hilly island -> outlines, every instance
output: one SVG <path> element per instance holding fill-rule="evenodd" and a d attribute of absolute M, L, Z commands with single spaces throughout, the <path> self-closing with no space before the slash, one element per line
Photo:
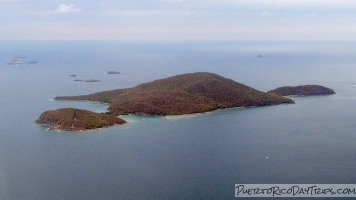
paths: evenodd
<path fill-rule="evenodd" d="M 335 92 L 331 89 L 323 86 L 317 85 L 302 85 L 298 86 L 286 86 L 277 88 L 269 91 L 269 93 L 272 93 L 277 95 L 286 96 L 305 96 L 324 95 L 328 95 L 335 94 Z"/>
<path fill-rule="evenodd" d="M 79 101 L 83 100 L 96 101 L 109 104 L 108 113 L 96 113 L 88 111 L 71 108 L 65 108 L 47 111 L 41 114 L 35 123 L 45 125 L 51 129 L 57 129 L 69 131 L 73 131 L 94 129 L 116 125 L 125 123 L 125 121 L 117 117 L 119 115 L 126 115 L 130 114 L 159 116 L 170 115 L 181 115 L 186 114 L 201 113 L 220 109 L 236 107 L 255 107 L 295 103 L 291 99 L 271 93 L 262 92 L 245 85 L 212 73 L 202 72 L 183 74 L 142 84 L 132 88 L 111 90 L 87 95 L 73 96 L 60 96 L 55 98 L 55 100 L 74 100 Z"/>
<path fill-rule="evenodd" d="M 245 85 L 212 73 L 202 72 L 183 74 L 142 84 L 132 88 L 120 89 L 95 93 L 94 94 L 75 96 L 60 96 L 55 98 L 55 100 L 81 100 L 96 101 L 109 104 L 108 111 L 114 115 L 125 115 L 129 114 L 142 115 L 152 115 L 156 116 L 201 113 L 220 109 L 236 107 L 251 107 L 266 106 L 282 104 L 288 104 L 295 103 L 290 99 L 274 94 L 259 91 Z"/>
<path fill-rule="evenodd" d="M 90 111 L 78 109 L 70 108 L 61 108 L 63 109 L 53 110 L 47 111 L 41 114 L 39 118 L 34 122 L 45 125 L 50 129 L 58 129 L 68 131 L 77 131 L 95 129 L 117 125 L 126 123 L 125 121 L 115 116 L 110 115 L 101 113 L 95 113 Z"/>

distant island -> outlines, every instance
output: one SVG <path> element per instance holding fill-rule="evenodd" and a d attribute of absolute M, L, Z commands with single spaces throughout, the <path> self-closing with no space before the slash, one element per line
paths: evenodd
<path fill-rule="evenodd" d="M 83 82 L 102 82 L 100 80 L 92 79 L 88 79 L 90 80 L 86 80 Z"/>
<path fill-rule="evenodd" d="M 62 109 L 47 111 L 41 114 L 39 118 L 35 122 L 39 124 L 46 125 L 50 129 L 56 129 L 68 131 L 79 131 L 88 130 L 106 127 L 117 125 L 125 123 L 125 121 L 115 116 L 99 113 L 95 113 L 90 111 L 71 108 L 62 108 Z"/>
<path fill-rule="evenodd" d="M 12 65 L 16 65 L 27 64 L 37 64 L 38 62 L 39 61 L 29 60 L 31 61 L 27 60 L 26 61 L 26 57 L 16 57 L 10 62 L 6 64 Z"/>
<path fill-rule="evenodd" d="M 110 74 L 108 75 L 112 74 L 110 75 L 117 74 L 121 74 L 121 72 L 117 71 L 109 71 L 105 74 Z"/>
<path fill-rule="evenodd" d="M 275 94 L 262 92 L 245 85 L 212 73 L 202 72 L 198 72 L 179 75 L 142 84 L 132 88 L 112 90 L 93 94 L 77 96 L 64 96 L 56 97 L 55 100 L 82 100 L 97 101 L 110 104 L 108 109 L 111 114 L 118 115 L 134 114 L 139 115 L 178 115 L 207 112 L 219 109 L 238 107 L 251 107 L 266 106 L 282 104 L 289 104 L 294 103 L 292 100 Z"/>
<path fill-rule="evenodd" d="M 270 91 L 267 93 L 270 93 L 283 96 L 303 96 L 322 95 L 328 95 L 335 94 L 335 92 L 331 89 L 323 86 L 317 85 L 302 85 L 300 86 L 290 86 L 280 87 Z"/>
<path fill-rule="evenodd" d="M 79 82 L 86 82 L 90 83 L 95 82 L 102 82 L 100 80 L 92 79 L 85 80 L 81 79 L 75 79 L 72 81 Z"/>

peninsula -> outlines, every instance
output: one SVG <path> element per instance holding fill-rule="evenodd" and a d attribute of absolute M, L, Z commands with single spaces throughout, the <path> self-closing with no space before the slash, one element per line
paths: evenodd
<path fill-rule="evenodd" d="M 55 100 L 82 100 L 97 101 L 110 104 L 108 111 L 115 115 L 135 114 L 138 115 L 178 115 L 207 112 L 219 109 L 237 107 L 252 107 L 294 103 L 292 100 L 275 94 L 262 92 L 245 85 L 212 73 L 202 72 L 198 72 L 179 75 L 142 84 L 132 88 L 120 89 L 95 93 L 93 94 L 77 96 L 60 96 L 55 98 Z"/>
<path fill-rule="evenodd" d="M 35 121 L 36 123 L 48 126 L 49 129 L 56 129 L 68 131 L 81 131 L 86 130 L 95 129 L 117 125 L 125 123 L 125 121 L 115 116 L 99 113 L 95 113 L 90 111 L 71 108 L 61 108 L 63 109 L 53 110 L 47 111 L 41 114 L 39 118 Z"/>
<path fill-rule="evenodd" d="M 304 96 L 323 95 L 328 95 L 335 94 L 335 92 L 331 89 L 323 86 L 317 85 L 303 85 L 299 86 L 286 86 L 277 88 L 268 92 L 269 93 L 270 93 L 282 96 L 292 96 L 290 95 L 297 96 Z"/>

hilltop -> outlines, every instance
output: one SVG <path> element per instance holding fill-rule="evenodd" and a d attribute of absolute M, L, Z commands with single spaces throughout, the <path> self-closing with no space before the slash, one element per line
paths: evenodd
<path fill-rule="evenodd" d="M 200 113 L 219 109 L 235 107 L 252 107 L 294 103 L 293 100 L 273 94 L 262 92 L 245 85 L 212 73 L 202 72 L 198 72 L 179 75 L 142 84 L 132 88 L 123 89 L 119 89 L 86 95 L 76 96 L 64 96 L 56 97 L 55 100 L 82 100 L 97 101 L 110 104 L 108 110 L 112 113 L 117 115 L 126 114 L 153 115 L 178 115 L 185 114 Z"/>

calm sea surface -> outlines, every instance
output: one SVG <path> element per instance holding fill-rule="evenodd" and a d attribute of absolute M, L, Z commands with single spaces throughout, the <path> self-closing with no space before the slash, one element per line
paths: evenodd
<path fill-rule="evenodd" d="M 146 199 L 234 199 L 234 183 L 356 183 L 356 55 L 355 42 L 160 42 L 137 42 L 97 41 L 93 42 L 71 41 L 0 41 L 0 199 L 23 200 L 49 199 L 53 200 Z M 178 117 L 123 117 L 130 122 L 122 126 L 84 133 L 48 131 L 34 122 L 43 111 L 65 107 L 83 108 L 99 112 L 105 111 L 106 105 L 84 102 L 51 101 L 55 96 L 86 94 L 105 90 L 130 87 L 159 78 L 196 71 L 213 72 L 263 91 L 286 85 L 320 84 L 336 90 L 337 95 L 310 97 L 293 97 L 296 104 L 258 108 L 230 109 L 192 116 Z M 39 64 L 25 65 L 6 65 L 13 57 L 24 56 L 29 60 L 37 60 Z M 97 79 L 102 81 L 95 83 L 76 82 L 68 74 L 78 74 L 80 79 Z M 109 70 L 120 71 L 121 75 L 106 75 Z M 264 58 L 256 58 L 261 53 Z"/>

